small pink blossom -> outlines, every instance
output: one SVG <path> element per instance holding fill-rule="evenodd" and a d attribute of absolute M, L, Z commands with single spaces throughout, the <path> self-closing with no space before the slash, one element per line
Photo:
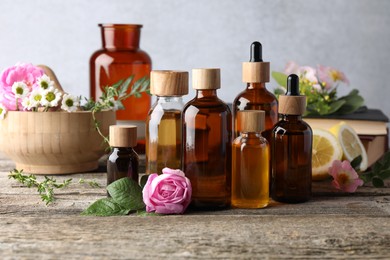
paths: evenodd
<path fill-rule="evenodd" d="M 0 76 L 0 101 L 7 109 L 12 111 L 17 109 L 16 103 L 16 99 L 15 95 L 12 91 L 13 84 L 17 82 L 21 82 L 25 84 L 30 92 L 37 87 L 37 81 L 44 73 L 42 69 L 38 67 L 31 64 L 19 63 L 14 66 L 8 68 L 3 71 Z M 22 106 L 22 99 L 18 100 L 20 106 Z"/>
<path fill-rule="evenodd" d="M 299 74 L 299 65 L 293 61 L 289 61 L 289 63 L 288 61 L 285 67 L 284 72 L 286 75 L 295 74 Z"/>
<path fill-rule="evenodd" d="M 320 81 L 325 89 L 331 89 L 337 86 L 337 83 L 341 81 L 349 85 L 349 81 L 346 77 L 344 73 L 333 68 L 320 65 L 318 65 L 318 70 L 317 68 L 319 82 Z"/>
<path fill-rule="evenodd" d="M 162 214 L 182 214 L 191 202 L 192 188 L 189 180 L 181 170 L 176 170 L 168 168 L 163 168 L 161 176 L 155 173 L 150 175 L 143 189 L 143 200 L 146 206 L 146 212 L 154 212 Z"/>
<path fill-rule="evenodd" d="M 329 168 L 328 172 L 333 178 L 332 185 L 337 189 L 352 193 L 356 191 L 357 187 L 363 185 L 363 180 L 361 180 L 356 172 L 351 165 L 349 161 L 345 160 L 342 162 L 339 160 L 334 160 L 332 166 Z"/>
<path fill-rule="evenodd" d="M 316 73 L 316 69 L 312 67 L 308 66 L 300 66 L 296 63 L 292 61 L 289 61 L 286 65 L 285 69 L 284 70 L 285 75 L 296 74 L 303 80 L 307 80 L 311 83 L 313 84 L 317 84 L 318 82 L 317 76 Z"/>

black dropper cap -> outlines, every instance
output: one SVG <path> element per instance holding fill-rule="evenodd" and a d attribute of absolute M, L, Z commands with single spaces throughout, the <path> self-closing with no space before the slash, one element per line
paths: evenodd
<path fill-rule="evenodd" d="M 285 95 L 288 96 L 298 96 L 300 95 L 299 88 L 299 77 L 295 74 L 290 74 L 287 79 L 287 91 Z"/>
<path fill-rule="evenodd" d="M 256 41 L 251 44 L 250 53 L 250 62 L 263 62 L 262 55 L 262 46 L 260 42 L 259 42 Z"/>

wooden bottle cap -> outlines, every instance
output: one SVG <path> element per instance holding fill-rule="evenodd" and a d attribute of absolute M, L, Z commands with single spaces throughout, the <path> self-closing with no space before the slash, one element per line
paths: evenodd
<path fill-rule="evenodd" d="M 270 63 L 268 62 L 243 62 L 242 65 L 242 81 L 248 83 L 265 83 L 270 81 Z"/>
<path fill-rule="evenodd" d="M 137 144 L 137 127 L 133 125 L 111 125 L 109 128 L 109 140 L 110 146 L 115 147 L 135 147 Z"/>
<path fill-rule="evenodd" d="M 302 95 L 303 96 L 296 96 L 280 95 L 279 98 L 279 114 L 294 115 L 302 115 L 305 113 L 306 109 L 306 96 Z"/>
<path fill-rule="evenodd" d="M 151 71 L 150 82 L 150 91 L 152 95 L 161 96 L 182 96 L 188 94 L 188 85 L 189 77 L 188 72 L 184 71 L 163 70 L 155 71 Z"/>
<path fill-rule="evenodd" d="M 220 69 L 218 68 L 208 68 L 206 69 L 193 69 L 192 72 L 192 87 L 195 89 L 202 90 L 206 90 L 219 89 L 220 87 Z"/>
<path fill-rule="evenodd" d="M 238 130 L 241 132 L 261 132 L 265 130 L 265 111 L 259 110 L 243 110 L 237 112 L 237 122 Z"/>

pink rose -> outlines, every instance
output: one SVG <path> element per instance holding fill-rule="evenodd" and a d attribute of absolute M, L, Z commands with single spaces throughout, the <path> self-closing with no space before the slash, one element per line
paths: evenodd
<path fill-rule="evenodd" d="M 192 188 L 189 180 L 181 170 L 175 170 L 168 168 L 163 168 L 161 176 L 155 173 L 150 175 L 143 189 L 143 200 L 146 205 L 146 211 L 151 212 L 155 211 L 156 213 L 165 214 L 182 214 L 191 202 Z"/>
<path fill-rule="evenodd" d="M 12 85 L 16 82 L 22 82 L 27 85 L 30 93 L 37 85 L 37 81 L 44 73 L 42 69 L 31 64 L 17 63 L 17 64 L 6 69 L 1 73 L 0 78 L 0 102 L 9 110 L 16 110 L 16 99 L 14 94 L 12 91 Z M 19 100 L 19 106 L 21 106 L 22 100 Z"/>
<path fill-rule="evenodd" d="M 332 185 L 337 189 L 352 193 L 356 191 L 357 187 L 363 185 L 363 180 L 361 180 L 356 172 L 351 165 L 350 162 L 345 160 L 342 162 L 339 160 L 335 160 L 332 165 L 329 169 L 328 172 L 333 178 Z"/>

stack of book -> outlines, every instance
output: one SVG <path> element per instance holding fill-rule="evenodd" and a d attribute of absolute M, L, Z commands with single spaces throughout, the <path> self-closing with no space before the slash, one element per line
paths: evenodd
<path fill-rule="evenodd" d="M 344 115 L 330 115 L 318 117 L 311 116 L 305 117 L 305 121 L 313 128 L 319 128 L 328 129 L 342 121 L 348 124 L 355 130 L 362 142 L 367 152 L 368 158 L 368 165 L 370 166 L 382 156 L 389 148 L 388 123 L 389 119 L 381 110 L 375 109 L 368 109 L 366 108 L 352 114 Z"/>

